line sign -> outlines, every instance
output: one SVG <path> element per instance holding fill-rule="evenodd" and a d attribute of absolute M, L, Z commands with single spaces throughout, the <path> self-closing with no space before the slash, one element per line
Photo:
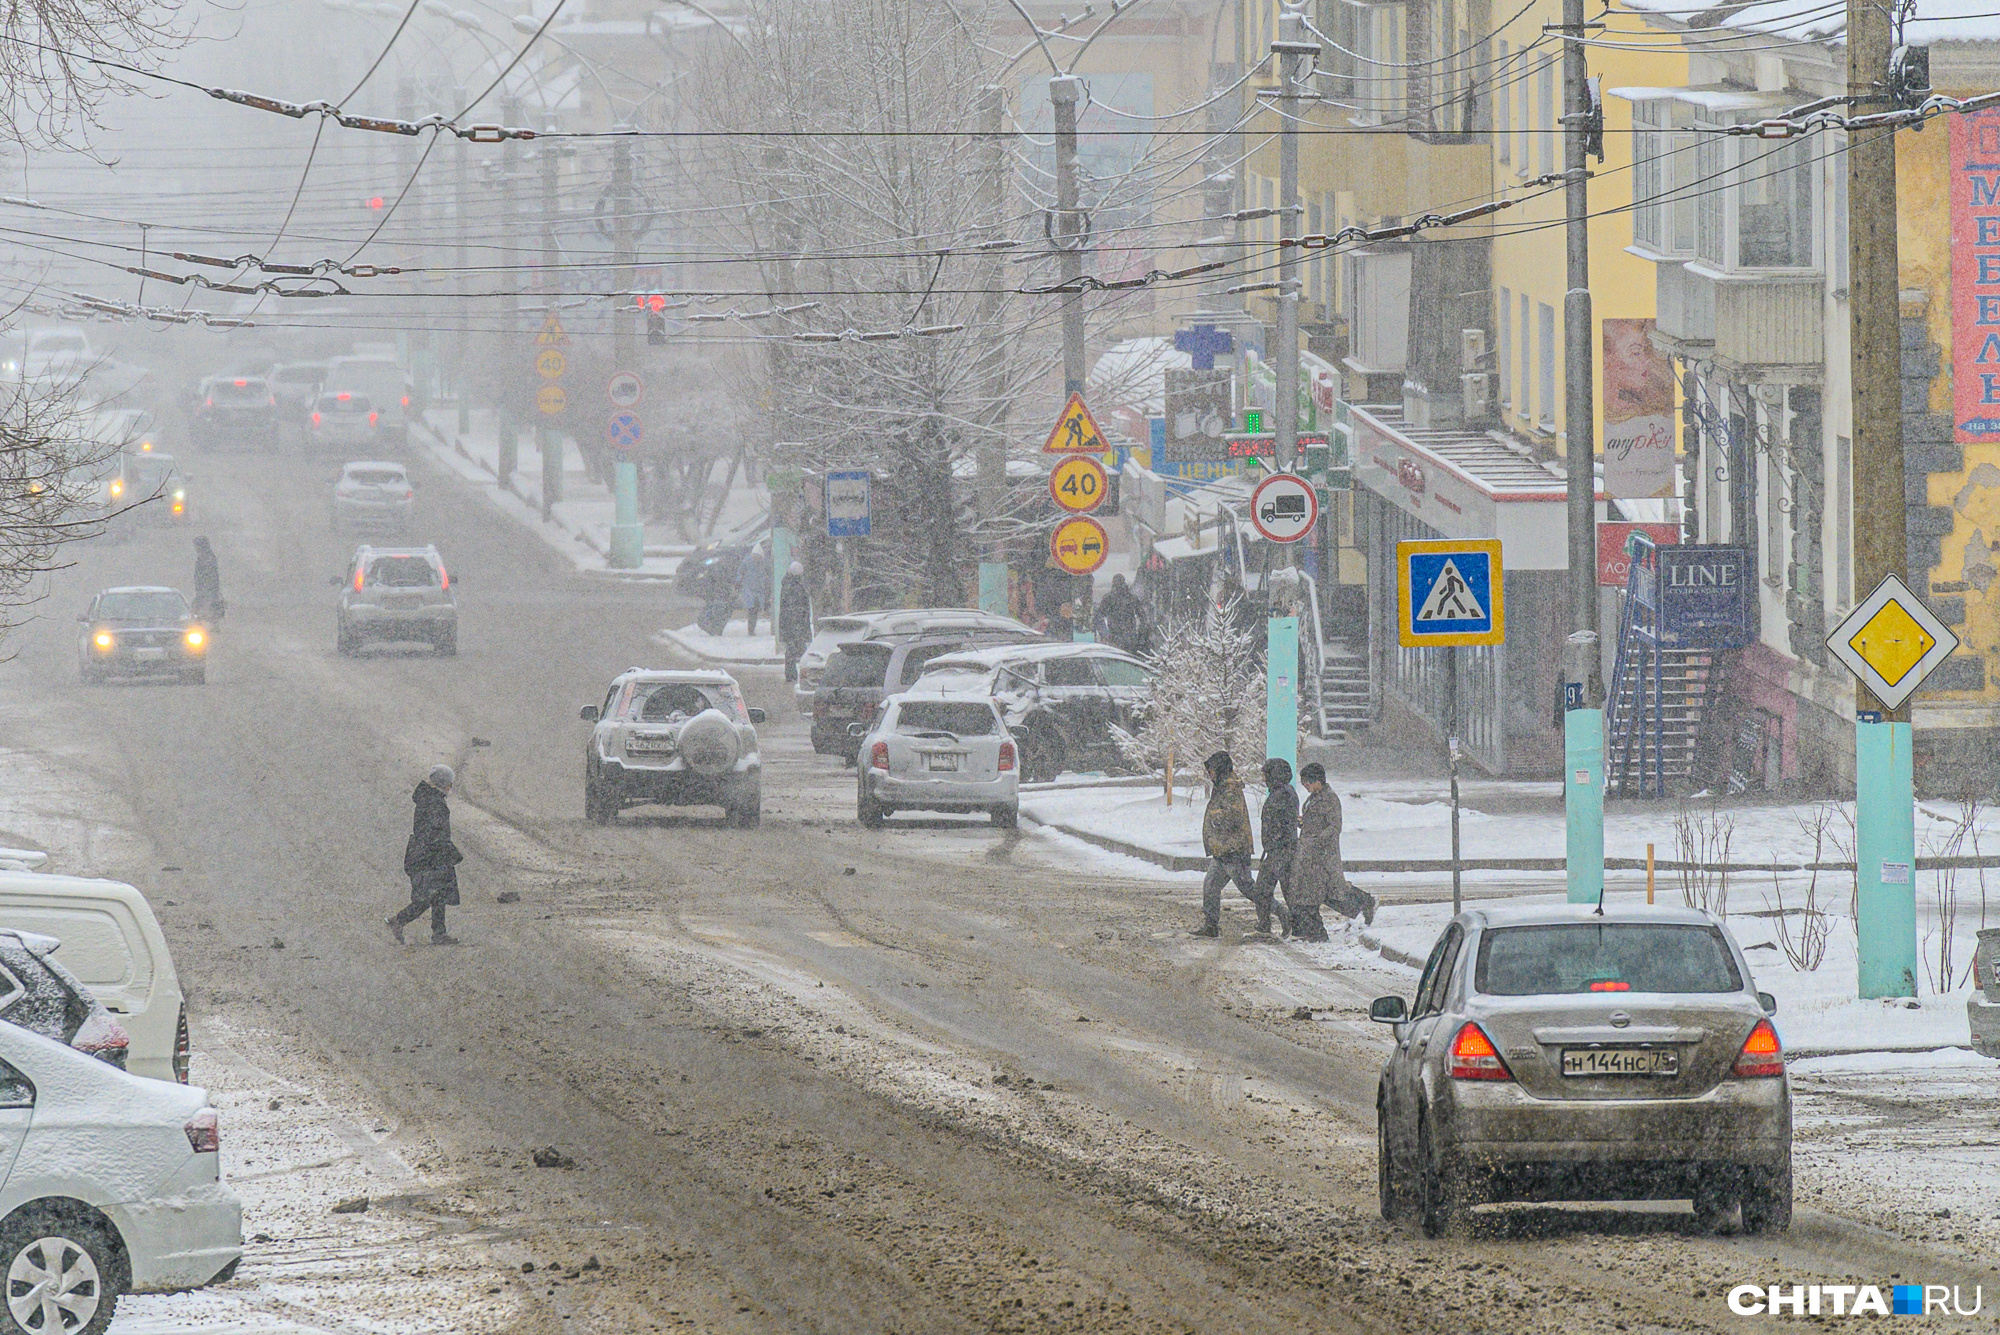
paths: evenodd
<path fill-rule="evenodd" d="M 871 517 L 870 474 L 867 470 L 832 471 L 825 475 L 827 530 L 830 537 L 866 537 L 871 535 Z"/>
<path fill-rule="evenodd" d="M 612 416 L 608 424 L 607 433 L 609 442 L 615 449 L 627 450 L 637 447 L 643 440 L 643 422 L 634 412 L 621 412 Z"/>
<path fill-rule="evenodd" d="M 1051 536 L 1051 559 L 1059 568 L 1073 575 L 1089 575 L 1102 566 L 1108 555 L 1108 535 L 1102 524 L 1093 518 L 1081 515 L 1064 520 L 1057 525 Z"/>
<path fill-rule="evenodd" d="M 644 398 L 644 384 L 639 376 L 630 372 L 619 372 L 611 377 L 607 385 L 609 402 L 618 409 L 630 409 L 636 407 Z"/>
<path fill-rule="evenodd" d="M 1107 498 L 1108 476 L 1104 467 L 1094 456 L 1077 455 L 1064 458 L 1056 464 L 1049 477 L 1049 487 L 1052 498 L 1059 507 L 1074 514 L 1095 510 Z"/>
<path fill-rule="evenodd" d="M 1892 573 L 1827 636 L 1829 650 L 1889 709 L 1898 708 L 1959 645 L 1959 637 Z"/>
<path fill-rule="evenodd" d="M 1499 539 L 1445 539 L 1441 540 L 1404 540 L 1397 543 L 1398 641 L 1402 647 L 1445 647 L 1495 645 L 1505 642 L 1504 591 L 1501 545 Z"/>
<path fill-rule="evenodd" d="M 1110 449 L 1085 405 L 1080 393 L 1072 393 L 1046 441 L 1042 452 L 1046 454 L 1103 453 Z"/>

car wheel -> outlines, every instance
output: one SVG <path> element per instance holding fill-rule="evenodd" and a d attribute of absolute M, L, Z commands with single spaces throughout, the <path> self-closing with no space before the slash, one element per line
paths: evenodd
<path fill-rule="evenodd" d="M 602 790 L 599 784 L 587 775 L 585 783 L 584 796 L 585 814 L 588 821 L 601 825 L 609 825 L 616 814 L 616 806 Z"/>
<path fill-rule="evenodd" d="M 1760 1234 L 1788 1230 L 1792 1218 L 1793 1192 L 1792 1170 L 1788 1161 L 1784 1167 L 1777 1169 L 1756 1169 L 1751 1171 L 1745 1184 L 1741 1205 L 1743 1229 L 1746 1234 Z"/>
<path fill-rule="evenodd" d="M 1060 775 L 1065 757 L 1061 739 L 1051 730 L 1045 727 L 1031 727 L 1024 730 L 1020 739 L 1021 759 L 1021 779 L 1026 782 L 1051 782 Z"/>
<path fill-rule="evenodd" d="M 883 807 L 868 790 L 865 773 L 857 784 L 857 819 L 864 828 L 877 829 L 882 827 L 885 813 Z"/>
<path fill-rule="evenodd" d="M 1428 1118 L 1419 1122 L 1417 1154 L 1418 1214 L 1421 1231 L 1425 1237 L 1434 1239 L 1458 1233 L 1462 1228 L 1466 1202 L 1466 1184 L 1462 1170 L 1451 1164 L 1439 1162 L 1431 1139 Z"/>
<path fill-rule="evenodd" d="M 1405 1216 L 1405 1203 L 1401 1184 L 1393 1159 L 1388 1121 L 1386 1110 L 1378 1101 L 1378 1190 L 1380 1215 L 1385 1221 L 1394 1222 Z"/>
<path fill-rule="evenodd" d="M 7 1327 L 11 1331 L 73 1335 L 102 1335 L 111 1322 L 117 1300 L 127 1286 L 126 1264 L 109 1228 L 90 1213 L 31 1207 L 16 1214 L 0 1231 L 0 1265 L 5 1267 Z"/>
<path fill-rule="evenodd" d="M 356 641 L 344 624 L 337 626 L 336 641 L 336 651 L 339 656 L 352 656 L 357 648 Z"/>
<path fill-rule="evenodd" d="M 456 629 L 455 624 L 438 633 L 435 639 L 435 651 L 438 656 L 445 657 L 453 657 L 457 655 L 457 644 Z"/>
<path fill-rule="evenodd" d="M 1716 1233 L 1725 1225 L 1735 1202 L 1730 1191 L 1719 1176 L 1704 1176 L 1696 1185 L 1692 1198 L 1693 1213 L 1697 1230 L 1704 1234 Z"/>
<path fill-rule="evenodd" d="M 183 683 L 193 685 L 205 685 L 205 665 L 199 665 L 194 667 L 182 670 L 181 677 Z"/>
<path fill-rule="evenodd" d="M 990 812 L 992 826 L 1003 829 L 1018 829 L 1018 807 L 1014 805 L 994 806 Z"/>
<path fill-rule="evenodd" d="M 759 796 L 753 796 L 746 804 L 728 809 L 732 823 L 739 828 L 753 828 L 759 826 L 761 819 L 761 802 Z"/>

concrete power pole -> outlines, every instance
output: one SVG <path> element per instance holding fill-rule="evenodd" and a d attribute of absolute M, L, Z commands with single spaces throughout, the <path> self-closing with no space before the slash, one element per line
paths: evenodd
<path fill-rule="evenodd" d="M 1005 281 L 1006 263 L 1004 252 L 997 252 L 988 267 L 989 292 L 981 299 L 980 325 L 988 334 L 983 392 L 988 401 L 980 417 L 987 432 L 977 450 L 977 483 L 981 514 L 990 521 L 1004 512 L 1007 482 L 1006 402 L 1007 347 L 993 328 L 1003 307 L 1000 291 Z M 1004 137 L 1004 90 L 995 84 L 981 88 L 981 127 L 984 132 L 981 211 L 988 241 L 1002 241 L 1008 182 L 1008 159 Z M 981 610 L 1003 616 L 1010 613 L 1005 541 L 996 535 L 987 544 L 979 566 L 978 600 Z"/>
<path fill-rule="evenodd" d="M 520 385 L 531 369 L 528 351 L 520 337 L 519 302 L 514 283 L 508 282 L 501 312 L 501 354 L 495 378 L 498 462 L 496 472 L 500 485 L 506 486 L 519 465 L 520 406 L 525 396 Z M 509 154 L 502 152 L 491 163 L 498 174 L 500 222 L 498 232 L 503 254 L 512 255 L 521 226 L 518 178 Z M 503 124 L 520 124 L 519 101 L 510 97 L 503 102 Z M 545 480 L 542 497 L 542 517 L 546 522 L 556 498 L 548 493 Z"/>
<path fill-rule="evenodd" d="M 461 436 L 470 430 L 470 397 L 471 337 L 468 262 L 471 150 L 470 142 L 460 139 L 455 146 L 455 187 L 456 263 L 459 271 L 457 285 L 459 296 L 454 380 L 456 395 L 456 429 Z M 456 86 L 452 91 L 451 102 L 453 106 L 463 106 L 465 101 L 464 89 Z"/>
<path fill-rule="evenodd" d="M 1052 240 L 1058 251 L 1060 280 L 1067 286 L 1082 278 L 1084 249 L 1088 243 L 1088 226 L 1079 208 L 1077 144 L 1078 104 L 1084 92 L 1083 80 L 1073 74 L 1053 77 L 1048 88 L 1055 122 L 1057 197 Z M 1063 360 L 1066 395 L 1082 393 L 1086 382 L 1083 297 L 1081 291 L 1071 289 L 1062 297 Z"/>
<path fill-rule="evenodd" d="M 614 495 L 615 507 L 608 564 L 614 568 L 635 569 L 643 565 L 644 531 L 638 513 L 637 467 L 629 449 L 619 449 L 614 466 Z M 636 193 L 634 189 L 631 138 L 619 137 L 613 147 L 614 262 L 617 291 L 631 293 L 636 280 L 634 270 Z M 620 301 L 613 304 L 613 369 L 619 372 L 636 372 L 634 341 L 634 308 L 630 301 Z"/>
<path fill-rule="evenodd" d="M 1864 598 L 1888 575 L 1909 580 L 1903 445 L 1896 139 L 1893 130 L 1848 132 L 1850 366 L 1852 405 L 1855 593 Z M 1908 704 L 1891 711 L 1858 683 L 1858 713 L 1856 812 L 1858 991 L 1862 999 L 1916 995 L 1916 928 L 1913 868 L 1915 853 L 1912 736 Z M 1863 115 L 1889 108 L 1886 86 L 1894 37 L 1889 10 L 1850 0 L 1847 17 L 1850 114 Z"/>
<path fill-rule="evenodd" d="M 1587 134 L 1592 105 L 1585 60 L 1585 0 L 1564 0 L 1563 113 L 1567 279 L 1564 308 L 1565 454 L 1567 480 L 1567 553 L 1570 618 L 1564 713 L 1568 899 L 1572 902 L 1601 902 L 1603 891 L 1604 691 L 1602 681 L 1598 592 L 1596 581 L 1594 394 L 1592 355 L 1594 324 L 1589 272 Z"/>
<path fill-rule="evenodd" d="M 1294 240 L 1300 235 L 1300 199 L 1297 103 L 1309 99 L 1300 90 L 1308 59 L 1321 53 L 1316 42 L 1308 40 L 1303 12 L 1295 0 L 1288 0 L 1281 12 L 1272 49 L 1279 57 L 1280 82 L 1275 99 L 1280 113 L 1279 140 L 1280 179 L 1278 229 L 1281 240 Z M 1299 320 L 1300 281 L 1295 277 L 1297 249 L 1281 247 L 1278 258 L 1277 319 L 1276 344 L 1271 357 L 1275 380 L 1274 424 L 1276 461 L 1279 471 L 1291 472 L 1296 464 L 1298 424 Z M 1287 565 L 1295 563 L 1295 551 L 1288 545 L 1285 552 Z"/>
<path fill-rule="evenodd" d="M 559 257 L 555 230 L 559 204 L 558 200 L 560 160 L 554 139 L 542 139 L 536 150 L 539 159 L 542 215 L 541 240 L 543 272 L 541 284 L 545 295 L 544 320 L 554 317 Z M 565 448 L 560 419 L 548 417 L 537 410 L 537 429 L 542 465 L 542 489 L 545 508 L 563 498 Z M 550 131 L 557 127 L 552 111 L 545 123 Z"/>

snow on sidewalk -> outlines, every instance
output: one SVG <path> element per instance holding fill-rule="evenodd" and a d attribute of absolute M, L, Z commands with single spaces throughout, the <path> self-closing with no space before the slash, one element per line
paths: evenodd
<path fill-rule="evenodd" d="M 746 621 L 738 619 L 727 623 L 722 635 L 714 637 L 693 623 L 676 629 L 662 629 L 652 637 L 654 643 L 675 646 L 708 663 L 750 666 L 781 666 L 785 660 L 772 634 L 749 636 Z"/>

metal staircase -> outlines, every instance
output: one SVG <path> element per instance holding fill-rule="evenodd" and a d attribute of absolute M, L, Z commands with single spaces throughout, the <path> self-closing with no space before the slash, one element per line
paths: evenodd
<path fill-rule="evenodd" d="M 1677 646 L 1661 635 L 1658 549 L 1642 535 L 1636 535 L 1630 566 L 1615 667 L 1607 701 L 1606 790 L 1627 796 L 1662 797 L 1691 788 L 1704 714 L 1716 702 L 1718 650 L 1709 645 Z"/>
<path fill-rule="evenodd" d="M 1321 737 L 1344 741 L 1369 726 L 1373 712 L 1366 656 L 1338 640 L 1326 644 L 1319 677 Z"/>

